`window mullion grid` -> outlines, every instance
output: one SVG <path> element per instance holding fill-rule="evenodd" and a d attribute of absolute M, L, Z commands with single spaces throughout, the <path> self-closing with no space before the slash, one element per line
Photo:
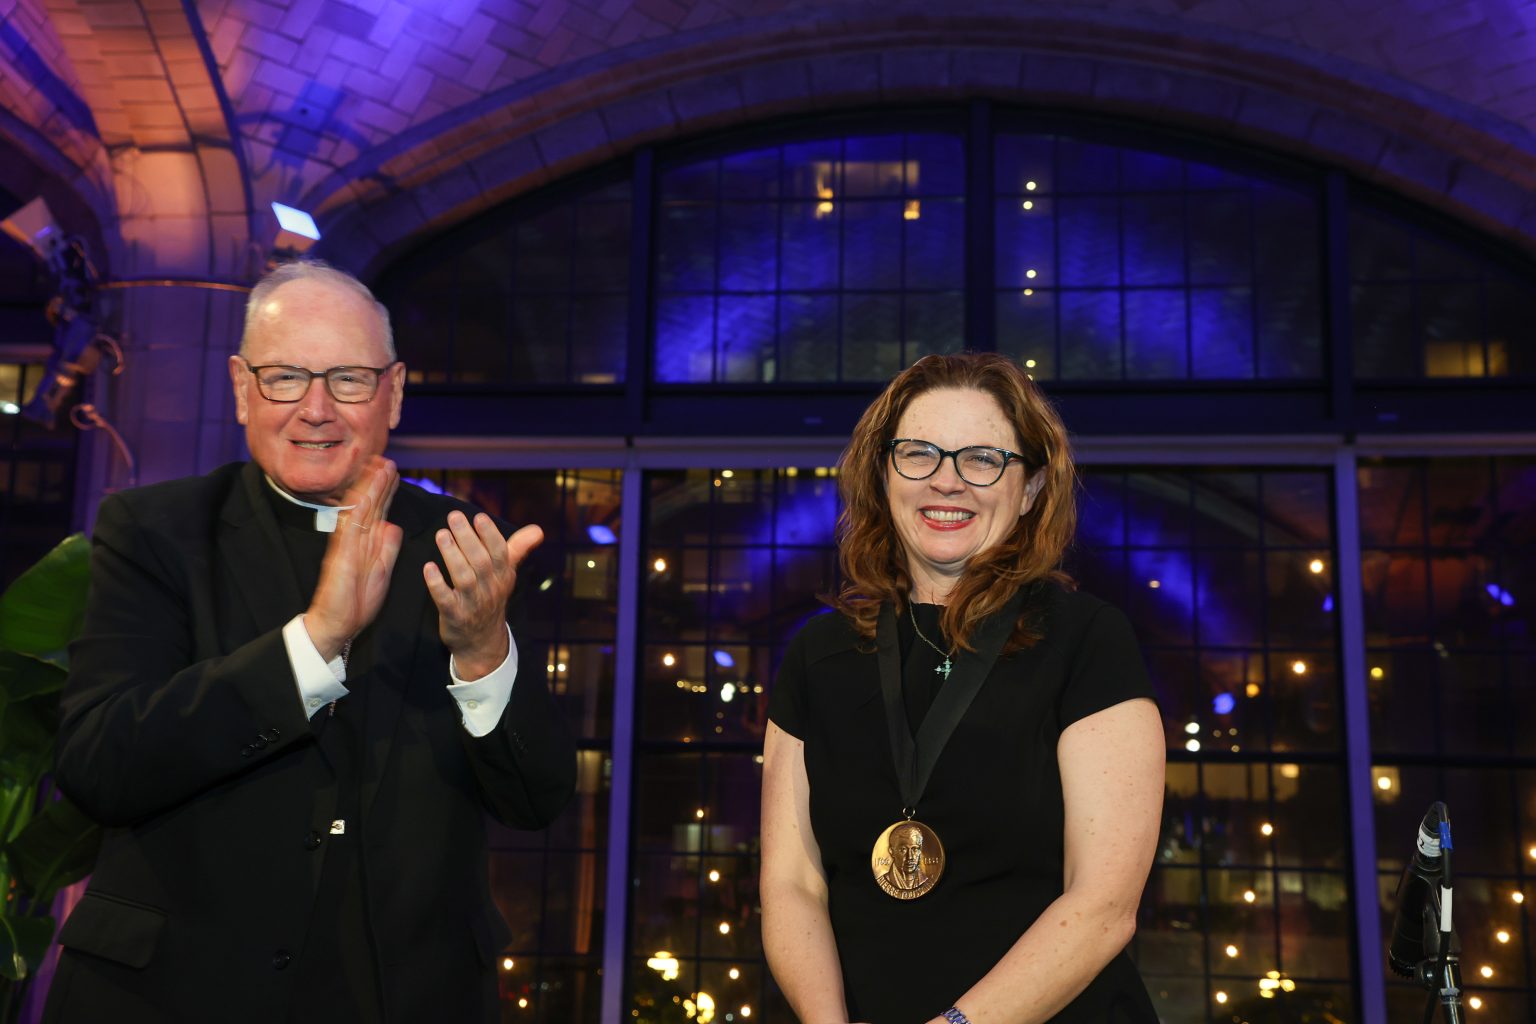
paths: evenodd
<path fill-rule="evenodd" d="M 619 588 L 614 659 L 614 686 L 612 718 L 610 796 L 604 919 L 603 973 L 601 991 L 601 1020 L 614 1021 L 623 1019 L 629 960 L 629 923 L 632 889 L 629 883 L 634 855 L 631 832 L 635 769 L 636 708 L 638 684 L 641 567 L 644 559 L 644 474 L 633 454 L 623 469 L 619 553 Z"/>
<path fill-rule="evenodd" d="M 1355 934 L 1356 976 L 1363 1024 L 1387 1024 L 1384 977 L 1380 957 L 1377 861 L 1371 770 L 1372 759 L 1365 646 L 1357 455 L 1351 447 L 1338 450 L 1333 466 L 1334 520 L 1337 574 L 1336 579 L 1340 657 L 1343 674 L 1343 710 L 1350 847 Z"/>

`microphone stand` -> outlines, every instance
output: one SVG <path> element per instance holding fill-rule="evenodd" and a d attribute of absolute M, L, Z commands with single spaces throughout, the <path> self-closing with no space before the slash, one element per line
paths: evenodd
<path fill-rule="evenodd" d="M 1459 966 L 1459 950 L 1452 927 L 1452 899 L 1451 838 L 1449 822 L 1442 819 L 1439 823 L 1441 862 L 1441 875 L 1439 891 L 1430 890 L 1425 906 L 1423 922 L 1428 956 L 1418 964 L 1415 971 L 1418 982 L 1430 991 L 1424 1017 L 1424 1024 L 1431 1024 L 1437 1002 L 1444 1008 L 1446 1024 L 1462 1024 L 1461 977 Z"/>

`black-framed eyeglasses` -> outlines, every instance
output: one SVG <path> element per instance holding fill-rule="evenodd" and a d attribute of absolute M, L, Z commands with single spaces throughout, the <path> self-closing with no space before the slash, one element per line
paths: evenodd
<path fill-rule="evenodd" d="M 945 450 L 930 442 L 918 439 L 900 438 L 888 442 L 893 466 L 900 475 L 908 479 L 919 480 L 927 479 L 936 473 L 946 457 L 951 458 L 961 479 L 974 486 L 991 486 L 1000 480 L 1008 465 L 1014 461 L 1027 464 L 1025 456 L 1004 449 L 987 446 L 968 446 L 955 451 Z"/>
<path fill-rule="evenodd" d="M 254 366 L 242 356 L 241 360 L 256 378 L 258 389 L 265 399 L 279 403 L 292 403 L 303 399 L 315 378 L 323 379 L 330 395 L 337 403 L 356 404 L 370 402 L 376 395 L 381 378 L 399 361 L 394 361 L 383 367 L 349 366 L 336 366 L 323 371 L 314 371 L 301 367 L 274 364 Z"/>

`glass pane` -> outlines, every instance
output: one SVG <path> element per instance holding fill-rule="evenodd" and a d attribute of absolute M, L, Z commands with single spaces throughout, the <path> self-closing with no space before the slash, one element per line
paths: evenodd
<path fill-rule="evenodd" d="M 657 296 L 656 357 L 656 379 L 661 382 L 696 382 L 713 380 L 715 371 L 714 352 L 714 301 L 711 297 L 674 296 Z"/>
<path fill-rule="evenodd" d="M 1114 199 L 1061 199 L 1056 202 L 1059 259 L 1059 279 L 1064 286 L 1115 286 L 1120 284 L 1120 256 L 1118 204 Z"/>
<path fill-rule="evenodd" d="M 1181 285 L 1185 279 L 1184 224 L 1183 205 L 1179 197 L 1158 196 L 1145 198 L 1128 197 L 1122 202 L 1123 234 L 1127 285 Z"/>
<path fill-rule="evenodd" d="M 1124 296 L 1126 374 L 1133 379 L 1164 378 L 1182 378 L 1188 375 L 1188 357 L 1187 318 L 1185 291 L 1180 290 L 1143 290 L 1127 291 Z"/>
<path fill-rule="evenodd" d="M 1033 289 L 998 292 L 996 303 L 998 351 L 1017 361 L 1037 379 L 1044 380 L 1056 376 L 1056 323 L 1055 292 Z"/>
<path fill-rule="evenodd" d="M 1061 309 L 1061 341 L 1062 361 L 1060 376 L 1064 379 L 1119 379 L 1123 376 L 1121 338 L 1121 297 L 1118 291 L 1067 291 L 1059 294 Z"/>

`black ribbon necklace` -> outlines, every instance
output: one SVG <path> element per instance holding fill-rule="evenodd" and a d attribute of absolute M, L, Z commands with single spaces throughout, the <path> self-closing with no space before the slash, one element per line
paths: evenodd
<path fill-rule="evenodd" d="M 931 827 L 915 819 L 917 808 L 940 755 L 990 673 L 1019 616 L 1024 595 L 1019 591 L 977 630 L 973 651 L 960 651 L 952 666 L 951 656 L 922 638 L 947 660 L 938 670 L 946 679 L 913 738 L 901 690 L 901 662 L 894 609 L 889 605 L 882 606 L 876 632 L 877 659 L 889 738 L 904 817 L 885 829 L 875 841 L 870 862 L 877 886 L 894 898 L 905 900 L 922 896 L 936 884 L 946 865 L 942 844 Z"/>

